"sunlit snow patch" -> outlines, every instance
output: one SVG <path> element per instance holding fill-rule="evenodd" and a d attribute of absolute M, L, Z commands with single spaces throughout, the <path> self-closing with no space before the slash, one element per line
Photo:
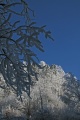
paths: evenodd
<path fill-rule="evenodd" d="M 44 61 L 40 61 L 40 64 L 38 64 L 42 67 L 46 66 L 46 63 Z"/>

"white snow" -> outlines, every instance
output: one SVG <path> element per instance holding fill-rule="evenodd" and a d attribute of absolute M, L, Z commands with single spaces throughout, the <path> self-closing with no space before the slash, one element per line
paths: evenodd
<path fill-rule="evenodd" d="M 62 117 L 61 120 L 64 116 L 64 120 L 66 115 L 66 110 L 67 112 L 68 116 L 70 112 L 73 112 L 70 115 L 72 114 L 73 115 L 75 116 L 78 109 L 80 112 L 80 108 L 77 107 L 80 105 L 79 99 L 77 95 L 79 95 L 80 93 L 80 86 L 78 89 L 78 81 L 72 80 L 75 79 L 76 79 L 76 76 L 72 77 L 70 73 L 65 73 L 61 67 L 62 66 L 54 65 L 52 68 L 43 61 L 40 61 L 40 66 L 41 64 L 42 69 L 39 68 L 35 66 L 35 68 L 38 72 L 38 80 L 31 88 L 31 99 L 27 96 L 25 92 L 23 92 L 22 99 L 23 97 L 23 102 L 20 102 L 18 97 L 16 97 L 15 93 L 12 93 L 12 89 L 11 89 L 9 94 L 7 90 L 4 94 L 4 91 L 1 91 L 1 87 L 0 89 L 0 93 L 2 97 L 0 97 L 0 103 L 1 111 L 4 111 L 5 114 L 8 108 L 11 112 L 14 116 L 20 116 L 18 115 L 25 116 L 25 110 L 27 111 L 28 106 L 29 108 L 29 102 L 30 102 L 32 109 L 32 115 L 33 119 L 31 120 L 35 120 L 36 115 L 38 114 L 41 109 L 41 103 L 42 105 L 44 110 L 46 109 L 48 111 L 50 108 L 50 113 L 51 111 L 53 115 L 54 113 L 52 112 L 56 109 L 57 110 L 61 109 L 60 110 L 59 116 Z M 2 79 L 2 74 L 0 74 L 1 79 L 1 83 L 4 79 L 3 77 Z M 33 75 L 32 78 L 33 82 L 35 79 L 35 78 Z M 67 102 L 69 104 L 66 104 L 66 100 Z M 73 110 L 71 111 L 69 110 L 71 109 Z M 1 114 L 4 115 L 3 112 Z M 46 120 L 48 120 L 47 118 L 46 116 Z M 39 113 L 38 117 L 40 115 Z M 53 120 L 52 118 L 51 120 Z M 24 63 L 25 65 L 25 62 Z M 47 67 L 44 67 L 45 66 Z M 4 85 L 4 82 L 3 83 Z M 41 102 L 42 100 L 42 103 Z M 78 104 L 75 104 L 76 103 Z M 71 107 L 72 105 L 72 108 Z"/>
<path fill-rule="evenodd" d="M 38 64 L 42 67 L 46 66 L 46 63 L 44 61 L 40 61 L 40 64 Z"/>

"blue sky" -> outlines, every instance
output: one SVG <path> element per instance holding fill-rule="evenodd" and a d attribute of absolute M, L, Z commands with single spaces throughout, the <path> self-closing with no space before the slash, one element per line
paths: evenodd
<path fill-rule="evenodd" d="M 80 78 L 80 0 L 28 0 L 28 3 L 32 10 L 33 9 L 35 13 L 35 16 L 37 17 L 34 18 L 38 25 L 42 26 L 43 25 L 47 25 L 47 27 L 46 29 L 51 31 L 52 33 L 52 35 L 55 41 L 53 42 L 44 38 L 42 38 L 42 42 L 44 47 L 45 52 L 43 53 L 36 51 L 40 60 L 44 60 L 47 64 L 51 65 L 52 64 L 56 64 L 62 66 L 65 72 L 72 72 L 79 80 Z"/>

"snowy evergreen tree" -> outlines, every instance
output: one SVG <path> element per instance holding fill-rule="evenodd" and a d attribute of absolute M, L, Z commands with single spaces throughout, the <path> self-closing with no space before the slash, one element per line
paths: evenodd
<path fill-rule="evenodd" d="M 33 71 L 31 63 L 35 65 L 35 64 L 39 66 L 36 61 L 37 61 L 38 59 L 36 53 L 34 53 L 34 46 L 37 50 L 38 49 L 43 52 L 44 50 L 39 36 L 42 32 L 46 38 L 54 39 L 51 36 L 51 32 L 45 30 L 46 25 L 39 27 L 38 27 L 34 21 L 32 19 L 34 16 L 34 11 L 30 9 L 26 0 L 0 0 L 0 74 L 1 72 L 3 76 L 7 85 L 12 87 L 17 93 L 17 95 L 21 95 L 23 90 L 24 91 L 27 92 L 28 95 L 30 95 L 31 76 L 32 75 L 36 76 L 34 69 Z M 26 65 L 25 65 L 23 61 L 27 62 L 26 63 Z M 35 59 L 36 57 L 36 60 Z"/>

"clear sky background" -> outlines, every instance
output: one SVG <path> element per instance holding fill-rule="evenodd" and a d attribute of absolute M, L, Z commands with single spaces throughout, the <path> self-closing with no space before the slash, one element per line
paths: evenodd
<path fill-rule="evenodd" d="M 47 30 L 50 30 L 55 41 L 53 42 L 44 38 L 42 38 L 42 42 L 44 47 L 45 52 L 43 53 L 36 51 L 36 52 L 38 55 L 39 59 L 45 61 L 46 63 L 50 65 L 53 64 L 61 65 L 65 72 L 72 72 L 79 80 L 80 78 L 80 0 L 28 0 L 28 3 L 32 10 L 33 9 L 35 13 L 35 20 L 33 21 L 36 21 L 38 25 L 42 26 L 43 25 L 47 25 Z"/>

